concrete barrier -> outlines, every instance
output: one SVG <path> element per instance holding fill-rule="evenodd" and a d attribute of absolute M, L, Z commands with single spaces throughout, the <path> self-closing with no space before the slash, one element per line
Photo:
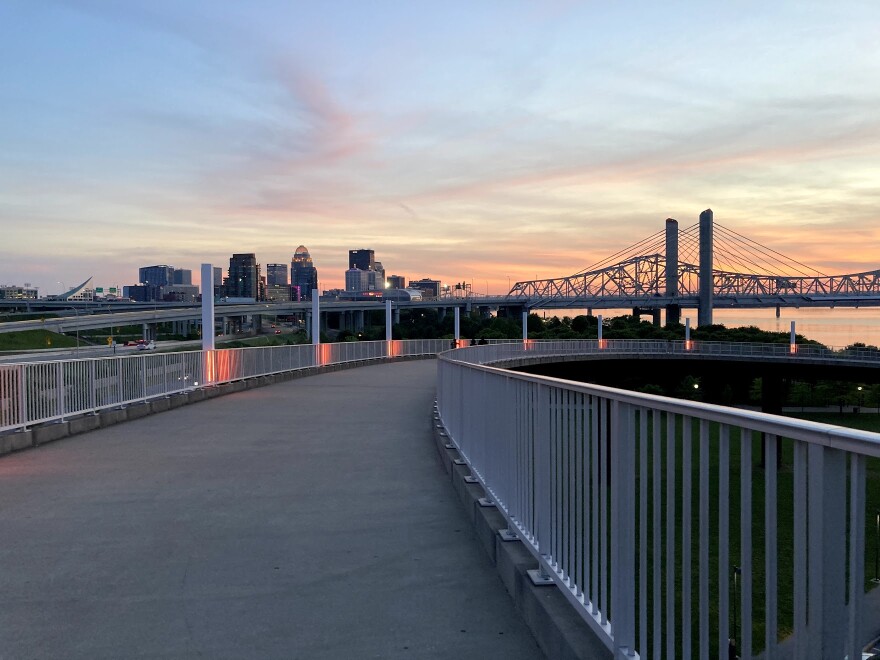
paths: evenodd
<path fill-rule="evenodd" d="M 152 414 L 168 411 L 171 407 L 171 403 L 169 398 L 164 397 L 159 399 L 156 399 L 150 402 L 150 410 Z"/>
<path fill-rule="evenodd" d="M 97 429 L 102 425 L 102 422 L 100 414 L 89 414 L 69 420 L 69 434 L 73 435 Z"/>
<path fill-rule="evenodd" d="M 33 447 L 33 439 L 31 430 L 21 431 L 0 436 L 0 454 L 5 454 L 24 449 Z"/>
<path fill-rule="evenodd" d="M 128 420 L 128 408 L 117 408 L 115 409 L 108 409 L 102 410 L 99 414 L 101 425 L 103 427 L 111 426 L 115 424 L 124 422 Z"/>
<path fill-rule="evenodd" d="M 132 420 L 141 418 L 151 414 L 152 411 L 150 402 L 142 402 L 131 405 L 127 408 L 128 412 L 127 420 Z"/>
<path fill-rule="evenodd" d="M 32 429 L 33 445 L 38 446 L 59 440 L 69 435 L 69 422 L 65 421 L 60 421 L 38 426 Z"/>

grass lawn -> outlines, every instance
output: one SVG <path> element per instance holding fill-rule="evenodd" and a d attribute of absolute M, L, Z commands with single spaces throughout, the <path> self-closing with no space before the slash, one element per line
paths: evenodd
<path fill-rule="evenodd" d="M 63 348 L 74 347 L 78 344 L 76 338 L 44 330 L 28 330 L 18 332 L 0 333 L 0 351 L 35 350 L 50 348 Z"/>
<path fill-rule="evenodd" d="M 729 447 L 729 563 L 731 567 L 741 565 L 740 509 L 741 485 L 741 448 L 743 442 L 750 442 L 752 458 L 751 512 L 752 528 L 752 651 L 757 653 L 764 649 L 765 624 L 765 469 L 761 466 L 762 440 L 760 433 L 749 433 L 750 437 L 741 437 L 740 430 L 731 428 Z M 778 640 L 791 634 L 793 627 L 793 602 L 794 508 L 793 441 L 782 439 L 782 466 L 777 472 L 777 544 Z M 709 488 L 709 620 L 711 657 L 718 657 L 718 630 L 718 603 L 719 586 L 718 563 L 718 523 L 719 425 L 710 423 L 708 448 L 710 469 Z M 698 626 L 699 600 L 698 585 L 699 539 L 699 469 L 700 457 L 699 422 L 693 421 L 691 432 L 692 453 L 691 466 L 691 604 L 692 654 L 698 656 Z M 880 509 L 880 460 L 870 459 L 866 464 L 865 549 L 865 589 L 873 586 L 870 581 L 875 575 L 874 561 L 878 543 L 875 527 L 877 513 Z M 682 539 L 682 419 L 678 417 L 676 427 L 676 517 L 675 534 L 676 556 L 675 574 L 676 629 L 681 630 L 682 615 L 682 570 L 681 561 Z M 649 459 L 647 488 L 648 492 L 647 562 L 648 570 L 648 640 L 651 645 L 653 592 L 652 475 L 653 436 L 649 422 L 646 443 Z M 796 416 L 820 422 L 880 432 L 880 414 L 806 414 Z M 663 523 L 661 527 L 661 547 L 665 556 L 666 540 L 666 419 L 663 415 L 661 427 L 661 491 Z M 664 616 L 666 604 L 666 567 L 661 561 L 661 599 Z M 636 499 L 638 503 L 639 471 L 635 465 Z M 731 605 L 733 597 L 732 576 L 728 580 Z M 742 618 L 741 611 L 738 615 L 737 628 L 741 634 Z M 683 639 L 679 638 L 677 644 L 679 655 Z M 732 614 L 729 623 L 732 632 Z"/>

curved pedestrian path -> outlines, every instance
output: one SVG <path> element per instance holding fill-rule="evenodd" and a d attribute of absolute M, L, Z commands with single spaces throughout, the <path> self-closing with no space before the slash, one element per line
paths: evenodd
<path fill-rule="evenodd" d="M 427 360 L 377 365 L 319 375 L 221 397 L 0 458 L 0 658 L 383 658 L 535 659 L 543 657 L 477 541 L 436 454 L 431 436 L 430 414 L 435 386 L 435 361 Z"/>

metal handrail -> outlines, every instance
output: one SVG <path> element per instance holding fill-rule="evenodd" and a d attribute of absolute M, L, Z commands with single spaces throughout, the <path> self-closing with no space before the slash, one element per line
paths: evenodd
<path fill-rule="evenodd" d="M 726 657 L 730 638 L 739 657 L 776 657 L 783 647 L 797 657 L 855 657 L 867 635 L 863 618 L 865 594 L 865 470 L 867 458 L 880 457 L 880 435 L 755 412 L 509 371 L 491 365 L 538 355 L 625 355 L 634 352 L 684 352 L 681 343 L 610 341 L 604 344 L 535 342 L 468 348 L 442 354 L 438 362 L 438 412 L 449 437 L 517 536 L 616 657 Z M 840 357 L 821 350 L 791 351 L 789 346 L 711 344 L 702 354 L 805 359 Z M 758 469 L 752 459 L 763 451 L 764 465 L 775 466 L 778 448 L 783 447 L 791 470 Z M 875 354 L 857 355 L 857 359 L 880 366 Z M 759 604 L 753 594 L 762 581 L 764 598 Z M 729 581 L 736 568 L 736 591 L 732 594 Z M 784 643 L 777 638 L 783 629 L 792 631 Z"/>
<path fill-rule="evenodd" d="M 451 347 L 450 340 L 384 341 L 240 348 L 221 350 L 132 355 L 15 363 L 0 366 L 0 432 L 23 429 L 33 425 L 157 398 L 243 379 L 335 364 L 409 356 L 432 356 Z"/>

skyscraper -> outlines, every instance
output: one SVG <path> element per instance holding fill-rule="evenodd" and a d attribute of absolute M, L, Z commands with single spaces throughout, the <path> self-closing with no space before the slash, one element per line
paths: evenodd
<path fill-rule="evenodd" d="M 188 269 L 178 269 L 174 268 L 172 275 L 172 284 L 179 285 L 192 285 L 192 270 Z"/>
<path fill-rule="evenodd" d="M 267 279 L 267 286 L 271 287 L 276 286 L 288 286 L 288 266 L 284 263 L 274 263 L 272 264 L 267 264 L 267 269 L 266 273 Z"/>
<path fill-rule="evenodd" d="M 370 275 L 375 275 L 374 271 L 367 271 L 354 268 L 352 268 L 345 272 L 345 291 L 361 292 L 370 290 Z"/>
<path fill-rule="evenodd" d="M 260 292 L 260 266 L 256 261 L 255 253 L 234 253 L 230 259 L 228 275 L 224 282 L 224 294 L 229 297 L 261 299 Z"/>
<path fill-rule="evenodd" d="M 387 276 L 388 287 L 392 289 L 401 289 L 406 288 L 405 276 L 393 275 Z"/>
<path fill-rule="evenodd" d="M 139 268 L 139 284 L 157 286 L 165 286 L 173 283 L 173 277 L 174 267 L 166 265 L 156 265 Z"/>
<path fill-rule="evenodd" d="M 374 250 L 368 249 L 357 249 L 355 250 L 349 250 L 349 269 L 356 268 L 363 271 L 373 270 L 375 262 Z"/>
<path fill-rule="evenodd" d="M 297 287 L 300 293 L 300 297 L 305 300 L 311 300 L 312 290 L 318 288 L 318 274 L 308 250 L 305 246 L 300 245 L 296 250 L 291 261 L 291 285 Z"/>

